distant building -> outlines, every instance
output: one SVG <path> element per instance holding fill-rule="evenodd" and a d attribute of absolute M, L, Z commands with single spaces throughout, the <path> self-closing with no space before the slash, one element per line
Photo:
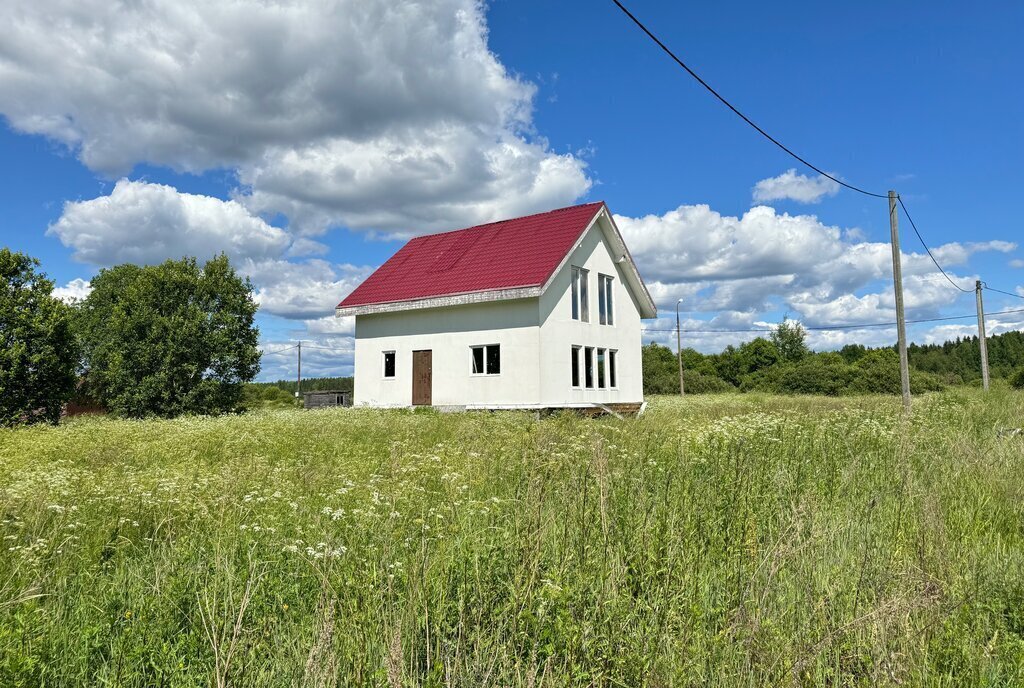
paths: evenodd
<path fill-rule="evenodd" d="M 348 406 L 352 405 L 352 397 L 351 392 L 334 390 L 317 390 L 303 393 L 303 407 L 306 409 L 336 406 Z"/>
<path fill-rule="evenodd" d="M 643 402 L 641 359 L 641 319 L 656 317 L 656 307 L 605 204 L 599 202 L 412 239 L 338 305 L 337 316 L 355 316 L 355 404 L 381 407 L 436 406 L 474 409 L 594 407 L 600 404 L 625 409 Z"/>

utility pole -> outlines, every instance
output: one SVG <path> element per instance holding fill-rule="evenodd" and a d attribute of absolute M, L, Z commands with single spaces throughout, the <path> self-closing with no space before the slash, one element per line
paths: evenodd
<path fill-rule="evenodd" d="M 297 387 L 295 395 L 298 399 L 301 395 L 301 349 L 302 343 L 300 339 L 297 346 Z"/>
<path fill-rule="evenodd" d="M 676 306 L 677 334 L 677 354 L 679 371 L 680 393 L 681 396 L 685 396 L 684 378 L 682 358 L 681 339 L 681 333 L 679 307 L 682 301 L 681 297 L 677 302 Z"/>
<path fill-rule="evenodd" d="M 982 281 L 976 280 L 976 301 L 978 324 L 979 340 L 981 359 L 983 389 L 988 392 L 990 378 L 988 360 L 985 322 L 983 309 L 982 288 Z"/>
<path fill-rule="evenodd" d="M 890 216 L 891 243 L 893 267 L 893 275 L 897 318 L 898 340 L 898 345 L 903 403 L 905 411 L 909 412 L 911 408 L 911 401 L 904 307 L 901 265 L 901 259 L 898 230 L 897 193 L 891 189 L 888 193 Z"/>

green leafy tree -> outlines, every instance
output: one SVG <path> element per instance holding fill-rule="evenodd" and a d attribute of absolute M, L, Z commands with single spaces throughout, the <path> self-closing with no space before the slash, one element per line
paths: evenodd
<path fill-rule="evenodd" d="M 771 331 L 770 340 L 775 346 L 783 360 L 789 362 L 797 362 L 805 358 L 811 353 L 806 344 L 806 331 L 800 323 L 785 319 Z"/>
<path fill-rule="evenodd" d="M 53 283 L 37 270 L 38 260 L 0 247 L 0 425 L 6 426 L 44 421 L 54 423 L 58 421 L 64 404 L 75 391 L 79 354 L 72 327 L 72 313 L 68 306 L 52 296 Z"/>
<path fill-rule="evenodd" d="M 238 276 L 224 254 L 200 266 L 192 257 L 153 266 L 122 265 L 103 270 L 92 282 L 93 290 L 81 305 L 79 317 L 89 391 L 113 413 L 127 417 L 159 416 L 170 417 L 186 413 L 213 414 L 240 409 L 244 383 L 250 381 L 259 370 L 258 332 L 253 323 L 256 309 L 250 282 Z"/>

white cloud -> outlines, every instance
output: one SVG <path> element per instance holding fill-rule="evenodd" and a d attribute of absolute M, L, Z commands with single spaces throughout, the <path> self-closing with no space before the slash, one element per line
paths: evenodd
<path fill-rule="evenodd" d="M 1010 267 L 1019 269 L 1020 268 L 1024 268 L 1024 259 L 1012 259 L 1009 263 Z"/>
<path fill-rule="evenodd" d="M 888 243 L 867 241 L 859 230 L 826 225 L 813 215 L 791 215 L 758 205 L 739 217 L 722 215 L 705 205 L 683 206 L 664 214 L 635 218 L 615 216 L 657 304 L 666 312 L 673 311 L 676 299 L 684 297 L 684 309 L 701 312 L 732 311 L 745 313 L 790 312 L 812 325 L 840 324 L 851 325 L 894 320 L 894 302 L 891 286 L 891 251 Z M 908 317 L 932 317 L 963 295 L 949 285 L 925 253 L 904 253 L 902 257 Z M 948 268 L 965 264 L 975 252 L 1014 250 L 1014 243 L 1001 241 L 944 244 L 933 249 Z M 969 289 L 976 277 L 947 271 L 953 280 Z"/>
<path fill-rule="evenodd" d="M 301 263 L 280 260 L 248 261 L 241 266 L 240 271 L 249 276 L 257 287 L 255 297 L 262 312 L 290 319 L 313 320 L 331 315 L 339 302 L 346 296 L 371 272 L 372 268 L 347 265 L 336 265 L 321 259 L 312 259 Z"/>
<path fill-rule="evenodd" d="M 812 177 L 797 173 L 795 169 L 790 169 L 778 176 L 757 181 L 753 189 L 753 200 L 757 202 L 769 202 L 779 200 L 791 200 L 803 203 L 816 203 L 826 196 L 835 196 L 840 189 L 840 185 L 824 176 Z"/>
<path fill-rule="evenodd" d="M 89 281 L 81 278 L 75 278 L 62 287 L 55 287 L 52 292 L 53 296 L 67 303 L 72 303 L 84 299 L 91 293 L 92 289 L 91 285 Z"/>
<path fill-rule="evenodd" d="M 531 129 L 535 86 L 509 73 L 488 47 L 483 4 L 475 0 L 437 0 L 427 3 L 394 3 L 387 0 L 298 0 L 286 3 L 190 0 L 111 3 L 106 0 L 9 0 L 0 10 L 6 37 L 0 56 L 0 111 L 17 131 L 44 135 L 68 145 L 89 168 L 109 175 L 125 174 L 143 162 L 194 172 L 227 168 L 235 171 L 242 186 L 235 197 L 262 213 L 285 213 L 298 229 L 311 234 L 335 225 L 408 234 L 567 205 L 590 189 L 584 163 L 575 155 L 558 155 Z"/>
<path fill-rule="evenodd" d="M 77 260 L 101 266 L 127 262 L 152 264 L 183 256 L 210 257 L 222 251 L 227 253 L 239 272 L 252 280 L 256 288 L 255 297 L 263 313 L 294 319 L 312 319 L 332 314 L 334 307 L 373 269 L 349 265 L 337 265 L 316 257 L 297 262 L 285 258 L 322 253 L 328 249 L 321 243 L 303 238 L 293 239 L 288 232 L 269 225 L 237 202 L 179 192 L 171 186 L 120 180 L 110 195 L 90 200 L 66 203 L 62 216 L 48 230 L 73 250 Z M 76 280 L 58 291 L 63 295 L 73 296 L 89 285 L 82 280 Z"/>
<path fill-rule="evenodd" d="M 252 193 L 238 197 L 257 213 L 282 212 L 290 218 L 290 226 L 300 232 L 315 234 L 340 223 L 350 227 L 375 229 L 402 236 L 449 229 L 519 216 L 568 204 L 591 188 L 582 162 L 571 155 L 553 155 L 544 144 L 506 135 L 497 141 L 486 131 L 445 126 L 362 141 L 334 139 L 299 148 L 272 148 L 257 162 L 242 169 L 239 177 Z"/>
<path fill-rule="evenodd" d="M 118 181 L 110 195 L 89 200 L 66 203 L 61 217 L 47 231 L 74 251 L 73 256 L 76 260 L 102 266 L 126 262 L 153 263 L 186 255 L 208 258 L 222 251 L 234 259 L 263 259 L 280 256 L 291 244 L 288 233 L 255 217 L 239 203 L 201 195 L 181 193 L 171 186 L 123 180 Z"/>

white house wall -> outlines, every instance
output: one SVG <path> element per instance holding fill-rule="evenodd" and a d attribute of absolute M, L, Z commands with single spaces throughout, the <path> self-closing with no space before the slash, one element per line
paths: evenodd
<path fill-rule="evenodd" d="M 643 400 L 641 356 L 641 320 L 637 306 L 623 280 L 623 272 L 611 253 L 601 225 L 602 220 L 596 223 L 584 235 L 540 299 L 540 396 L 538 404 L 553 405 L 616 402 L 638 402 Z M 588 388 L 573 388 L 571 382 L 571 349 L 573 345 L 616 350 L 617 389 L 608 389 Z M 573 265 L 588 270 L 589 322 L 572 319 L 571 278 Z M 598 294 L 598 274 L 613 276 L 613 325 L 599 325 Z M 583 364 L 581 359 L 581 379 L 583 375 Z"/>
<path fill-rule="evenodd" d="M 437 406 L 458 406 L 475 405 L 508 406 L 535 405 L 541 396 L 539 370 L 539 314 L 537 298 L 464 305 L 400 312 L 360 315 L 356 316 L 354 404 L 387 407 L 408 407 L 412 401 L 412 351 L 432 350 L 432 405 Z M 500 344 L 501 372 L 497 376 L 473 375 L 471 346 Z M 396 351 L 396 376 L 388 379 L 383 378 L 383 351 Z"/>

